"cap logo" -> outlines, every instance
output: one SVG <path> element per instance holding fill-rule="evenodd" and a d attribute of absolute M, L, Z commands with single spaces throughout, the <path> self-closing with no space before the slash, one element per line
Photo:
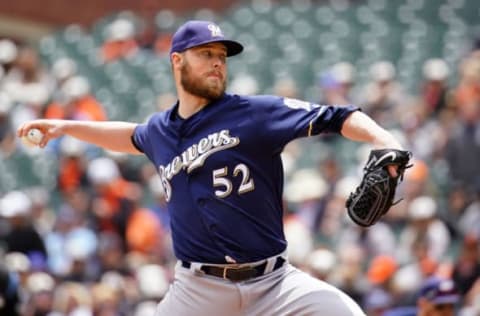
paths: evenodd
<path fill-rule="evenodd" d="M 213 37 L 224 37 L 222 32 L 219 26 L 218 26 L 214 24 L 209 24 L 208 27 L 209 31 L 210 30 L 212 38 Z"/>

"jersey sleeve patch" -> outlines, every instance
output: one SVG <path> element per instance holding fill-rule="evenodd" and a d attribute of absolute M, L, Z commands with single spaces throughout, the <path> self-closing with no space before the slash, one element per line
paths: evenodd
<path fill-rule="evenodd" d="M 284 98 L 283 101 L 284 105 L 292 109 L 303 109 L 307 111 L 310 111 L 315 108 L 319 106 L 318 105 L 310 103 L 306 101 L 296 99 L 292 98 Z"/>

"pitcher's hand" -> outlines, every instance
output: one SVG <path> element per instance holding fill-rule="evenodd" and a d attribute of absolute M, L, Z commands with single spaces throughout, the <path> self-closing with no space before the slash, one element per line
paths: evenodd
<path fill-rule="evenodd" d="M 35 128 L 40 130 L 44 135 L 39 145 L 41 148 L 45 147 L 50 140 L 65 135 L 64 131 L 66 124 L 67 124 L 65 120 L 40 119 L 39 119 L 38 120 L 34 120 L 23 123 L 17 130 L 17 136 L 21 138 L 26 136 L 29 130 Z"/>

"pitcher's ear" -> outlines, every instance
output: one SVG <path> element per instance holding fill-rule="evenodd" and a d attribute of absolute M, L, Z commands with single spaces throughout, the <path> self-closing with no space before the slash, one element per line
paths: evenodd
<path fill-rule="evenodd" d="M 183 54 L 175 52 L 173 53 L 172 53 L 170 57 L 171 63 L 173 68 L 177 67 L 183 63 L 183 58 L 184 58 Z"/>

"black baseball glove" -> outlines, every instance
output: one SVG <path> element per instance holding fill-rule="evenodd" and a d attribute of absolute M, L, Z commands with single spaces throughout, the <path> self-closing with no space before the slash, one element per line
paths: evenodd
<path fill-rule="evenodd" d="M 373 225 L 389 210 L 391 206 L 399 202 L 394 202 L 396 188 L 398 184 L 403 178 L 404 170 L 412 166 L 408 164 L 412 154 L 408 151 L 392 149 L 371 150 L 367 163 L 364 168 L 364 174 L 361 182 L 354 192 L 352 192 L 346 202 L 349 217 L 360 226 L 367 227 Z M 388 165 L 398 165 L 397 177 L 392 177 L 388 170 Z"/>

